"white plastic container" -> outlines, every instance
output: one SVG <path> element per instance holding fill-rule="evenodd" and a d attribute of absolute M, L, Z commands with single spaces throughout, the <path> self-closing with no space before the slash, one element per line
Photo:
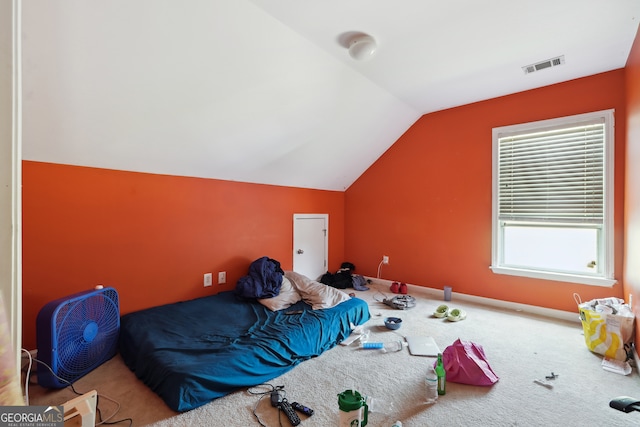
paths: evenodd
<path fill-rule="evenodd" d="M 365 396 L 354 390 L 346 390 L 345 392 L 338 394 L 339 416 L 339 427 L 357 427 L 366 426 L 367 424 L 369 408 L 365 400 Z"/>
<path fill-rule="evenodd" d="M 444 286 L 444 301 L 451 301 L 452 291 L 452 287 L 450 286 Z"/>

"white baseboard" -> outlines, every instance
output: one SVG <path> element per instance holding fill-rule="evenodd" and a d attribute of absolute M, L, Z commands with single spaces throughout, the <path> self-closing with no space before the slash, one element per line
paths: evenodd
<path fill-rule="evenodd" d="M 454 292 L 452 292 L 452 300 L 466 301 L 470 302 L 514 311 L 549 317 L 572 322 L 580 323 L 577 306 L 575 312 L 571 312 L 560 310 L 512 302 Z M 430 288 L 422 286 L 407 284 L 410 294 L 421 294 L 434 299 L 444 300 L 444 291 L 440 289 Z M 394 281 L 370 277 L 365 277 L 374 283 L 385 287 L 387 291 Z"/>

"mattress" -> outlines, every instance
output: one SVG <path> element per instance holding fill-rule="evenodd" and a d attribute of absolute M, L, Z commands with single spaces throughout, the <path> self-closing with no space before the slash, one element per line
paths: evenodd
<path fill-rule="evenodd" d="M 215 295 L 138 311 L 122 316 L 119 344 L 119 351 L 125 363 L 142 381 L 162 398 L 170 408 L 178 412 L 188 411 L 237 390 L 261 384 L 282 375 L 304 361 L 317 356 L 338 344 L 350 334 L 351 326 L 364 324 L 370 317 L 367 303 L 359 298 L 352 298 L 331 308 L 312 310 L 311 306 L 301 301 L 284 310 L 272 311 L 257 302 L 239 299 L 232 290 Z M 286 314 L 299 310 L 300 314 Z"/>

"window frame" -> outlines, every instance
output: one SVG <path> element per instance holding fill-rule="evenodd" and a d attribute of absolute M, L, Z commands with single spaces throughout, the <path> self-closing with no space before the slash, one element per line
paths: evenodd
<path fill-rule="evenodd" d="M 599 111 L 532 122 L 498 127 L 492 129 L 492 256 L 490 268 L 494 273 L 599 286 L 613 286 L 617 281 L 614 277 L 614 192 L 615 132 L 614 109 Z M 502 222 L 499 218 L 499 139 L 507 135 L 532 133 L 552 128 L 566 127 L 587 121 L 604 119 L 604 136 L 603 207 L 603 218 L 601 234 L 602 242 L 598 244 L 599 264 L 603 266 L 601 274 L 587 275 L 509 266 L 503 265 L 502 228 Z"/>

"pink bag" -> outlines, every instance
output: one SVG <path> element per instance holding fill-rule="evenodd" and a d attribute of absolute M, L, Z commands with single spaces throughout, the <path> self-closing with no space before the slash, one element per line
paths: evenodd
<path fill-rule="evenodd" d="M 454 343 L 446 348 L 443 353 L 443 362 L 446 372 L 446 381 L 451 382 L 482 386 L 487 386 L 492 385 L 500 379 L 494 372 L 487 361 L 482 346 L 469 341 L 462 341 L 458 338 Z"/>

